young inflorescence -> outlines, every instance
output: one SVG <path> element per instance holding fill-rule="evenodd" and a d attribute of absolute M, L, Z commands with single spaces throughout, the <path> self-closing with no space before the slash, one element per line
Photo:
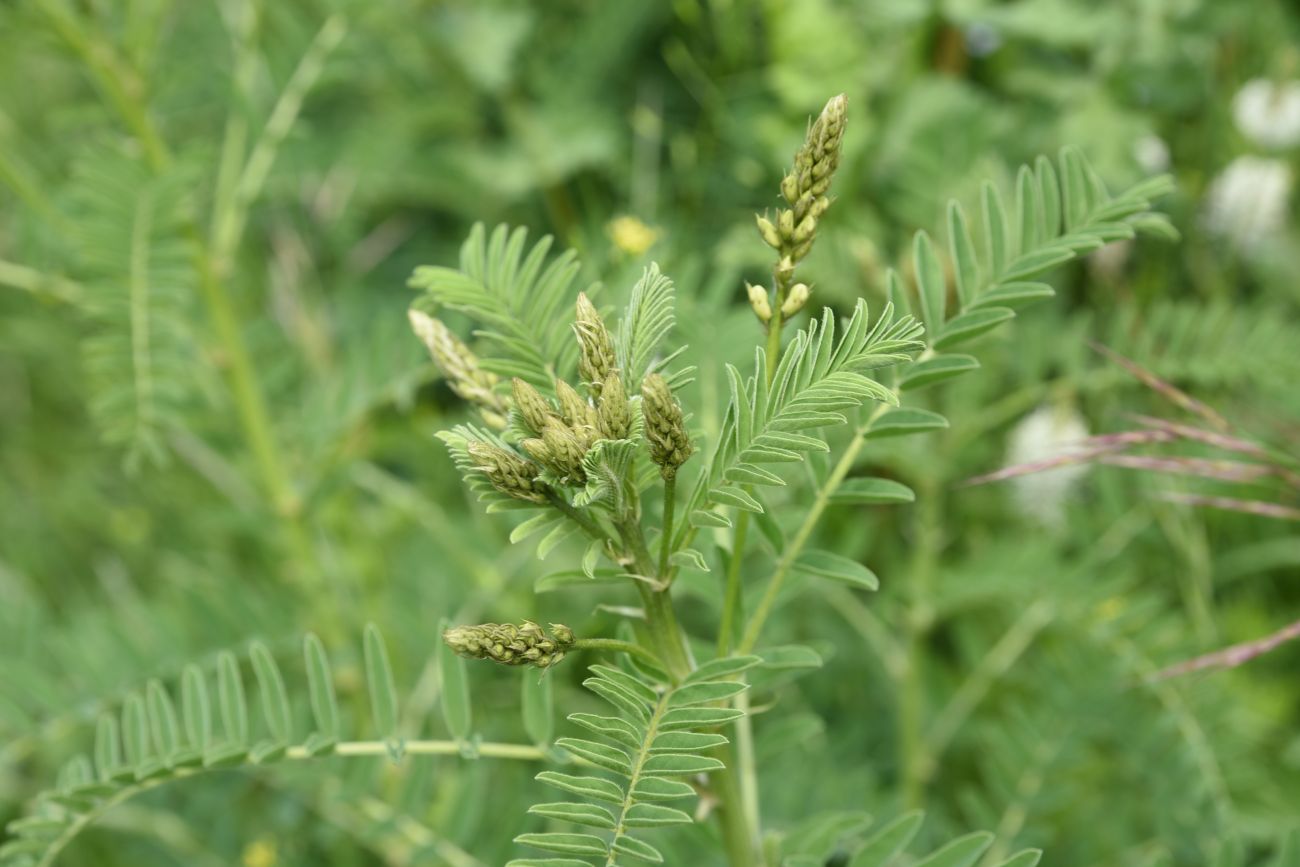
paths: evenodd
<path fill-rule="evenodd" d="M 829 188 L 833 175 L 839 164 L 847 110 L 847 98 L 842 94 L 831 99 L 810 127 L 805 140 L 796 153 L 793 166 L 781 182 L 780 190 L 787 207 L 777 210 L 774 221 L 765 214 L 755 216 L 762 239 L 777 252 L 778 258 L 774 268 L 775 285 L 773 294 L 763 287 L 746 284 L 750 302 L 758 318 L 765 324 L 772 320 L 773 310 L 779 310 L 782 319 L 787 319 L 799 311 L 809 299 L 811 291 L 807 284 L 794 282 L 795 267 L 809 253 L 815 240 L 819 220 L 830 206 Z"/>
<path fill-rule="evenodd" d="M 565 381 L 555 380 L 553 400 L 522 378 L 513 378 L 508 398 L 496 392 L 497 377 L 481 369 L 474 354 L 437 320 L 419 311 L 411 311 L 411 323 L 458 394 L 475 403 L 493 427 L 508 430 L 517 448 L 503 441 L 471 440 L 465 445 L 471 465 L 485 476 L 496 490 L 518 500 L 542 504 L 556 501 L 556 486 L 582 486 L 588 482 L 587 455 L 599 441 L 628 441 L 636 428 L 635 407 L 618 364 L 614 340 L 602 317 L 585 294 L 578 295 L 574 329 L 579 351 L 578 372 L 587 396 Z M 651 460 L 658 465 L 664 478 L 671 478 L 693 452 L 681 410 L 663 377 L 651 372 L 639 385 L 646 443 Z"/>
<path fill-rule="evenodd" d="M 550 624 L 550 635 L 535 622 L 525 621 L 521 625 L 492 623 L 451 627 L 444 631 L 443 640 L 457 654 L 467 658 L 489 660 L 506 665 L 516 666 L 529 665 L 540 668 L 548 668 L 561 661 L 577 640 L 571 628 L 562 624 Z"/>
<path fill-rule="evenodd" d="M 459 396 L 479 408 L 480 413 L 489 426 L 500 429 L 505 427 L 509 408 L 505 400 L 495 391 L 499 379 L 495 375 L 482 369 L 476 355 L 442 322 L 419 310 L 411 309 L 408 316 L 414 332 L 425 345 L 435 364 L 443 374 L 452 390 Z"/>

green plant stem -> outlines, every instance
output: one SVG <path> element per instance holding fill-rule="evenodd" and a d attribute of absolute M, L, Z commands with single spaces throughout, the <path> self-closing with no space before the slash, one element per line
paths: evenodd
<path fill-rule="evenodd" d="M 657 580 L 653 563 L 640 524 L 630 517 L 626 517 L 620 523 L 619 529 L 633 559 L 633 564 L 638 574 L 649 580 L 636 580 L 635 584 L 642 600 L 647 625 L 668 673 L 677 681 L 685 677 L 693 667 L 688 648 L 677 622 L 668 588 L 656 589 L 647 582 Z"/>
<path fill-rule="evenodd" d="M 994 686 L 1016 663 L 1038 635 L 1055 617 L 1054 606 L 1046 600 L 1040 599 L 1027 606 L 995 644 L 982 658 L 930 723 L 925 735 L 928 754 L 936 758 L 942 755 L 976 708 Z"/>
<path fill-rule="evenodd" d="M 743 511 L 736 516 L 731 557 L 728 566 L 723 607 L 719 629 L 718 642 L 718 656 L 726 656 L 731 650 L 736 623 L 742 614 L 743 590 L 741 572 L 749 522 L 749 512 Z"/>
<path fill-rule="evenodd" d="M 169 159 L 166 145 L 149 115 L 142 97 L 145 90 L 144 84 L 137 72 L 123 60 L 113 46 L 104 41 L 95 41 L 81 26 L 74 14 L 62 4 L 50 2 L 38 5 L 57 34 L 80 59 L 90 74 L 92 80 L 138 140 L 150 165 L 156 170 L 166 165 Z"/>
<path fill-rule="evenodd" d="M 761 842 L 760 813 L 751 724 L 747 715 L 737 720 L 734 726 L 736 742 L 719 752 L 725 768 L 715 774 L 718 797 L 721 803 L 720 818 L 729 861 L 735 867 L 765 864 Z M 742 512 L 736 517 L 731 556 L 728 566 L 723 607 L 717 643 L 719 657 L 727 655 L 731 650 L 736 623 L 742 615 L 743 587 L 742 570 L 750 516 L 748 512 Z M 765 377 L 770 385 L 775 376 L 780 357 L 783 322 L 781 309 L 788 287 L 776 278 L 776 300 L 767 328 Z M 747 711 L 746 700 L 737 700 L 737 708 Z"/>
<path fill-rule="evenodd" d="M 225 354 L 230 384 L 236 410 L 265 489 L 277 513 L 295 523 L 300 511 L 300 502 L 291 484 L 274 435 L 264 397 L 234 309 L 228 294 L 216 277 L 210 259 L 196 237 L 195 264 L 199 274 L 200 289 L 212 323 Z"/>
<path fill-rule="evenodd" d="M 555 508 L 575 523 L 591 538 L 598 541 L 608 541 L 608 536 L 593 522 L 557 494 L 551 493 L 549 497 L 549 503 Z"/>
<path fill-rule="evenodd" d="M 813 504 L 805 514 L 805 518 L 784 551 L 761 599 L 747 626 L 737 651 L 742 654 L 751 652 L 759 639 L 762 629 L 771 613 L 784 582 L 797 558 L 810 538 L 831 497 L 846 477 L 865 442 L 864 436 L 872 424 L 890 405 L 882 403 L 873 411 L 865 422 L 855 429 L 853 437 L 824 485 L 818 492 Z"/>
<path fill-rule="evenodd" d="M 733 724 L 737 757 L 736 771 L 738 778 L 744 817 L 750 842 L 758 854 L 760 862 L 766 861 L 762 843 L 759 798 L 759 788 L 752 721 L 750 713 L 750 695 L 747 690 L 734 699 L 735 707 L 743 713 Z"/>
<path fill-rule="evenodd" d="M 663 662 L 653 653 L 647 649 L 637 644 L 616 639 L 596 638 L 578 639 L 572 646 L 574 650 L 605 650 L 625 653 L 638 658 L 660 669 L 664 668 Z"/>
<path fill-rule="evenodd" d="M 902 668 L 897 721 L 898 752 L 901 764 L 901 786 L 904 803 L 908 809 L 919 809 L 924 801 L 925 789 L 933 772 L 933 760 L 923 730 L 925 706 L 923 659 L 934 616 L 931 600 L 933 579 L 936 569 L 941 538 L 942 505 L 939 495 L 939 479 L 927 474 L 918 485 L 913 538 L 913 567 L 908 586 L 908 608 L 904 618 L 905 636 L 905 660 Z"/>
<path fill-rule="evenodd" d="M 477 757 L 541 761 L 550 759 L 547 751 L 534 745 L 487 742 L 476 745 L 473 752 Z M 418 740 L 402 742 L 403 753 L 414 755 L 463 755 L 465 743 L 453 740 Z M 350 757 L 391 756 L 391 744 L 387 741 L 356 741 L 338 743 L 332 751 L 324 754 Z M 288 759 L 305 759 L 313 757 L 302 747 L 290 747 L 285 754 Z"/>
<path fill-rule="evenodd" d="M 725 770 L 715 772 L 712 776 L 714 783 L 714 793 L 719 802 L 718 817 L 728 862 L 733 867 L 759 867 L 764 863 L 760 847 L 756 845 L 757 840 L 746 817 L 744 806 L 745 800 L 735 768 L 739 765 L 740 760 L 735 743 L 721 747 L 714 751 L 714 757 L 724 762 Z"/>
<path fill-rule="evenodd" d="M 637 573 L 647 579 L 634 581 L 642 601 L 648 629 L 658 653 L 654 658 L 658 667 L 664 668 L 676 681 L 685 677 L 693 667 L 685 641 L 678 625 L 667 588 L 657 590 L 647 582 L 657 580 L 653 562 L 639 523 L 629 514 L 620 521 L 618 527 Z M 591 538 L 608 542 L 609 538 L 599 527 L 561 498 L 553 495 L 550 503 L 581 527 Z"/>
<path fill-rule="evenodd" d="M 300 521 L 301 503 L 293 487 L 271 425 L 269 412 L 231 300 L 216 272 L 211 250 L 205 245 L 196 221 L 186 227 L 191 242 L 200 291 L 227 363 L 228 377 L 237 415 L 266 496 L 276 514 L 283 519 L 291 579 L 304 584 L 303 576 L 313 574 L 311 547 Z M 59 4 L 42 4 L 54 29 L 80 59 L 99 88 L 140 143 L 150 167 L 155 173 L 165 170 L 172 157 L 150 114 L 137 76 L 109 44 L 93 40 L 74 16 Z"/>
<path fill-rule="evenodd" d="M 671 552 L 671 540 L 673 529 L 675 506 L 676 472 L 664 480 L 662 530 L 660 544 L 658 576 L 665 580 L 669 574 L 669 559 Z"/>
<path fill-rule="evenodd" d="M 325 21 L 302 57 L 274 106 L 262 132 L 255 144 L 230 195 L 223 198 L 223 205 L 214 215 L 212 254 L 220 270 L 226 267 L 229 257 L 237 247 L 245 225 L 249 208 L 260 194 L 281 145 L 298 117 L 303 101 L 324 70 L 326 59 L 343 39 L 347 29 L 344 18 L 336 13 Z M 239 141 L 237 130 L 231 140 Z"/>
<path fill-rule="evenodd" d="M 648 626 L 668 672 L 678 682 L 687 675 L 693 668 L 682 634 L 676 620 L 668 590 L 654 590 L 643 582 L 637 581 L 637 587 L 641 596 Z"/>
<path fill-rule="evenodd" d="M 40 296 L 44 296 L 70 303 L 74 303 L 80 300 L 84 294 L 81 285 L 58 276 L 48 275 L 28 267 L 0 259 L 0 285 L 5 285 Z"/>

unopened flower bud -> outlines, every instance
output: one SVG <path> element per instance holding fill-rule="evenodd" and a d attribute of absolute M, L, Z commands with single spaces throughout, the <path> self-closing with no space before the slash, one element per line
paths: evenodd
<path fill-rule="evenodd" d="M 776 276 L 779 282 L 783 283 L 787 283 L 793 275 L 795 268 L 793 259 L 789 256 L 784 256 L 778 262 L 774 270 Z"/>
<path fill-rule="evenodd" d="M 811 239 L 817 227 L 817 219 L 810 214 L 796 225 L 793 235 L 793 240 L 795 244 L 801 244 Z"/>
<path fill-rule="evenodd" d="M 577 302 L 574 328 L 580 347 L 579 373 L 594 397 L 598 397 L 600 387 L 609 371 L 617 365 L 616 355 L 613 340 L 603 320 L 584 292 L 580 293 Z"/>
<path fill-rule="evenodd" d="M 794 205 L 800 196 L 800 192 L 797 175 L 792 173 L 785 176 L 781 183 L 781 192 L 788 204 Z"/>
<path fill-rule="evenodd" d="M 556 392 L 563 422 L 574 433 L 586 449 L 598 438 L 598 422 L 596 410 L 567 382 L 556 380 Z"/>
<path fill-rule="evenodd" d="M 466 448 L 477 469 L 486 476 L 495 489 L 514 498 L 541 504 L 547 502 L 549 490 L 546 485 L 536 480 L 541 468 L 511 451 L 483 441 L 470 441 Z"/>
<path fill-rule="evenodd" d="M 764 242 L 775 249 L 780 249 L 781 245 L 781 237 L 773 223 L 763 215 L 756 215 L 756 221 L 759 232 Z"/>
<path fill-rule="evenodd" d="M 816 174 L 819 166 L 829 166 L 822 169 L 822 173 L 834 170 L 838 163 L 847 112 L 847 97 L 841 93 L 828 101 L 818 119 L 813 125 L 808 137 L 808 144 L 812 146 L 814 173 Z"/>
<path fill-rule="evenodd" d="M 799 312 L 805 305 L 810 296 L 810 288 L 805 283 L 796 283 L 790 290 L 781 308 L 782 316 L 787 319 Z"/>
<path fill-rule="evenodd" d="M 793 211 L 789 210 L 782 210 L 778 215 L 778 229 L 782 242 L 789 243 L 793 238 L 795 230 L 794 217 Z"/>
<path fill-rule="evenodd" d="M 562 624 L 551 623 L 549 624 L 551 632 L 557 642 L 566 647 L 570 647 L 575 643 L 576 639 L 575 635 L 572 629 L 566 625 Z"/>
<path fill-rule="evenodd" d="M 552 418 L 554 414 L 551 406 L 544 396 L 530 384 L 519 378 L 514 378 L 512 382 L 513 401 L 518 415 L 530 432 L 538 435 L 545 426 L 548 419 Z"/>
<path fill-rule="evenodd" d="M 572 430 L 555 419 L 550 419 L 543 430 L 539 448 L 536 440 L 525 440 L 523 446 L 564 484 L 583 484 L 587 480 L 582 461 L 587 449 L 587 443 Z"/>
<path fill-rule="evenodd" d="M 552 462 L 551 452 L 541 436 L 532 438 L 525 438 L 520 443 L 521 448 L 532 458 L 544 466 L 549 467 Z"/>
<path fill-rule="evenodd" d="M 693 453 L 693 446 L 686 431 L 682 411 L 663 377 L 655 372 L 647 375 L 642 385 L 642 409 L 645 425 L 645 433 L 651 458 L 660 468 L 661 475 L 666 479 L 675 477 L 677 470 Z"/>
<path fill-rule="evenodd" d="M 746 283 L 746 289 L 751 306 L 761 322 L 766 323 L 771 319 L 772 313 L 767 289 L 763 287 Z"/>
<path fill-rule="evenodd" d="M 614 440 L 626 439 L 631 432 L 632 424 L 632 411 L 621 378 L 616 371 L 611 371 L 605 380 L 601 390 L 600 404 L 597 410 L 597 427 L 602 438 Z"/>
<path fill-rule="evenodd" d="M 506 401 L 494 391 L 499 379 L 495 375 L 482 369 L 476 355 L 442 322 L 417 309 L 409 309 L 408 318 L 415 334 L 427 348 L 433 361 L 442 373 L 453 392 L 463 399 L 477 406 L 486 422 L 496 428 L 504 428 L 508 407 Z"/>

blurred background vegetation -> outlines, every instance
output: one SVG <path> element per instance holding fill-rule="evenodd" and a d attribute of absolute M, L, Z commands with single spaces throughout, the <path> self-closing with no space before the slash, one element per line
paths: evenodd
<path fill-rule="evenodd" d="M 0 819 L 10 819 L 91 736 L 95 715 L 147 681 L 259 637 L 291 660 L 303 630 L 317 630 L 345 666 L 340 698 L 362 704 L 358 638 L 366 620 L 385 628 L 412 730 L 440 734 L 430 656 L 441 620 L 562 620 L 584 634 L 609 634 L 611 591 L 533 584 L 573 563 L 563 548 L 543 563 L 470 501 L 434 433 L 466 415 L 408 331 L 406 278 L 417 263 L 450 264 L 472 221 L 526 225 L 575 249 L 609 301 L 621 299 L 651 259 L 678 282 L 680 334 L 702 374 L 685 401 L 703 432 L 717 429 L 723 363 L 747 360 L 759 335 L 741 290 L 771 267 L 752 215 L 768 205 L 809 118 L 835 92 L 849 95 L 849 131 L 832 207 L 806 271 L 818 301 L 843 309 L 864 294 L 879 308 L 885 267 L 904 264 L 912 231 L 941 232 L 948 197 L 976 210 L 982 178 L 1010 192 L 1016 164 L 1076 144 L 1113 188 L 1171 170 L 1180 191 L 1164 203 L 1182 242 L 1115 245 L 1053 275 L 1058 294 L 981 347 L 982 372 L 926 396 L 952 429 L 865 450 L 861 469 L 914 487 L 916 504 L 834 508 L 820 544 L 868 563 L 883 583 L 870 598 L 827 586 L 782 613 L 772 637 L 817 646 L 826 667 L 779 685 L 777 707 L 755 718 L 767 829 L 790 830 L 814 809 L 865 810 L 882 817 L 923 805 L 934 839 L 982 826 L 999 832 L 998 852 L 1033 844 L 1062 866 L 1258 863 L 1300 818 L 1300 646 L 1291 645 L 1236 669 L 1139 686 L 1149 673 L 1203 651 L 1267 634 L 1300 617 L 1300 536 L 1287 521 L 1186 508 L 1160 498 L 1188 481 L 1103 467 L 1045 485 L 959 487 L 960 481 L 1052 447 L 1054 435 L 1125 430 L 1131 413 L 1175 412 L 1087 345 L 1098 340 L 1208 403 L 1255 435 L 1300 452 L 1300 238 L 1290 188 L 1300 150 L 1300 12 L 1283 0 L 945 0 L 680 0 L 661 2 L 14 0 L 0 8 Z M 331 761 L 300 767 L 219 774 L 162 788 L 113 811 L 63 854 L 68 865 L 502 864 L 537 792 L 528 766 L 483 760 Z M 517 672 L 474 669 L 475 728 L 485 739 L 523 741 Z M 683 583 L 687 627 L 716 617 L 717 578 L 699 573 Z M 671 838 L 672 864 L 710 864 L 699 825 Z M 583 706 L 576 664 L 555 670 L 559 708 Z"/>

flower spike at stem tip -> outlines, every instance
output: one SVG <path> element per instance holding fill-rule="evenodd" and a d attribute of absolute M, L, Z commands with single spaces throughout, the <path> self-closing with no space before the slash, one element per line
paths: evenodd
<path fill-rule="evenodd" d="M 573 631 L 563 624 L 550 624 L 550 636 L 536 623 L 525 621 L 520 625 L 487 623 L 479 625 L 451 627 L 444 631 L 443 640 L 455 653 L 466 658 L 490 660 L 501 664 L 514 666 L 527 665 L 547 669 L 561 661 L 576 641 Z"/>
<path fill-rule="evenodd" d="M 482 369 L 478 358 L 444 323 L 417 309 L 409 309 L 408 316 L 412 329 L 428 350 L 435 364 L 443 374 L 455 394 L 478 407 L 481 415 L 490 426 L 499 430 L 505 427 L 509 408 L 504 398 L 494 391 L 499 379 L 495 375 Z"/>
<path fill-rule="evenodd" d="M 468 442 L 467 452 L 479 471 L 483 473 L 497 490 L 514 498 L 540 504 L 548 502 L 549 487 L 537 480 L 540 469 L 537 465 L 509 450 L 487 442 L 477 440 Z"/>
<path fill-rule="evenodd" d="M 694 449 L 687 433 L 681 408 L 672 393 L 665 379 L 656 372 L 646 376 L 642 384 L 642 408 L 645 424 L 645 434 L 652 460 L 660 467 L 661 476 L 666 479 L 675 477 L 678 468 L 688 460 Z"/>

